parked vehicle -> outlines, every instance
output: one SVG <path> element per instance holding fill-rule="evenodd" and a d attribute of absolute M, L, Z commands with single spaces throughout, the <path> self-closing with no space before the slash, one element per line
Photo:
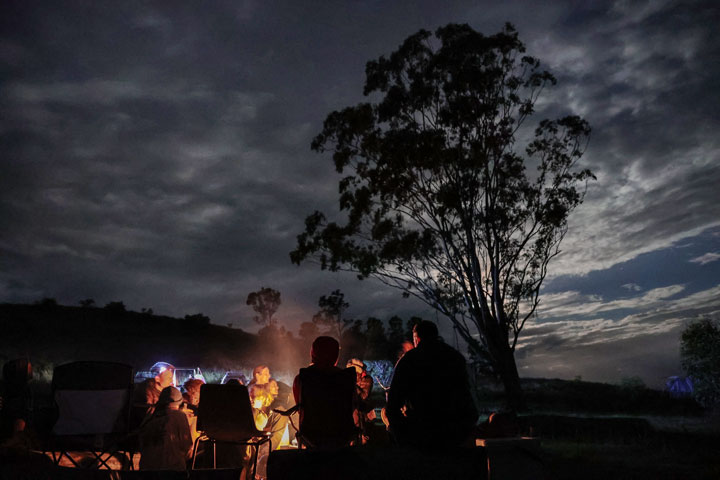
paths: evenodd
<path fill-rule="evenodd" d="M 243 385 L 247 385 L 248 383 L 247 377 L 245 376 L 243 372 L 235 370 L 231 370 L 226 372 L 222 379 L 220 383 L 225 385 L 229 381 L 233 379 L 237 380 Z"/>
<path fill-rule="evenodd" d="M 206 380 L 200 368 L 195 367 L 193 368 L 176 368 L 174 372 L 173 381 L 173 386 L 181 387 L 188 379 L 199 379 L 206 383 Z M 140 383 L 149 378 L 154 378 L 155 374 L 151 373 L 152 367 L 150 369 L 137 371 L 134 378 L 134 383 Z"/>
<path fill-rule="evenodd" d="M 200 368 L 196 367 L 197 368 L 177 368 L 175 371 L 175 376 L 176 386 L 181 387 L 188 379 L 197 379 L 201 380 L 206 383 L 207 383 L 205 378 Z"/>

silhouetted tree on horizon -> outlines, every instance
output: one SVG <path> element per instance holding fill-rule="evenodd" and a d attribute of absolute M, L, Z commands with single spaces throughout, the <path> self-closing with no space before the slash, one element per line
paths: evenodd
<path fill-rule="evenodd" d="M 319 298 L 318 305 L 320 309 L 312 318 L 313 324 L 325 326 L 334 335 L 339 339 L 341 338 L 344 330 L 352 321 L 343 318 L 343 314 L 350 305 L 344 301 L 344 294 L 338 289 L 333 291 L 330 295 L 324 295 Z"/>
<path fill-rule="evenodd" d="M 211 318 L 201 313 L 196 313 L 198 314 L 186 315 L 185 314 L 184 318 L 188 324 L 193 327 L 205 327 L 211 324 Z"/>
<path fill-rule="evenodd" d="M 81 300 L 78 302 L 81 307 L 86 308 L 90 308 L 95 306 L 95 300 L 91 298 Z"/>
<path fill-rule="evenodd" d="M 281 304 L 281 296 L 280 292 L 268 287 L 261 287 L 260 291 L 252 292 L 248 295 L 246 302 L 257 314 L 253 319 L 259 324 L 267 326 L 273 325 L 277 322 L 272 318 Z"/>
<path fill-rule="evenodd" d="M 330 113 L 311 148 L 318 152 L 332 151 L 336 170 L 344 175 L 339 184 L 339 206 L 348 215 L 345 222 L 328 221 L 320 211 L 308 216 L 290 259 L 297 264 L 314 257 L 323 269 L 355 271 L 360 278 L 373 277 L 426 303 L 451 321 L 476 358 L 487 358 L 495 374 L 502 380 L 510 407 L 521 408 L 524 404 L 514 353 L 520 331 L 538 308 L 540 287 L 547 274 L 549 261 L 559 254 L 570 212 L 582 202 L 588 179 L 594 178 L 590 170 L 576 168 L 589 139 L 590 127 L 584 119 L 572 115 L 554 120 L 541 120 L 525 150 L 516 147 L 518 130 L 532 113 L 542 89 L 557 82 L 549 72 L 540 69 L 540 61 L 524 54 L 525 48 L 511 24 L 493 36 L 486 36 L 465 25 L 450 24 L 431 33 L 423 30 L 407 38 L 393 54 L 367 63 L 364 94 L 376 102 L 363 103 Z M 527 175 L 525 163 L 538 166 L 535 175 Z"/>
<path fill-rule="evenodd" d="M 681 357 L 683 369 L 692 380 L 693 386 L 693 395 L 701 405 L 707 408 L 720 407 L 720 321 L 707 318 L 703 318 L 690 323 L 683 330 L 681 338 Z"/>

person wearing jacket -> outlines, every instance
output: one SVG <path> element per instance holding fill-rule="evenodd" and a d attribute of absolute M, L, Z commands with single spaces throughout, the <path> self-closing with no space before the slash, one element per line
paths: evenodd
<path fill-rule="evenodd" d="M 415 348 L 406 352 L 396 365 L 388 396 L 386 411 L 389 424 L 389 430 L 398 444 L 425 447 L 440 444 L 450 447 L 460 445 L 469 440 L 478 417 L 476 409 L 470 392 L 465 359 L 458 351 L 443 342 L 439 337 L 436 325 L 429 321 L 422 321 L 414 327 L 413 334 Z M 441 379 L 443 383 L 440 387 L 430 379 Z"/>
<path fill-rule="evenodd" d="M 161 392 L 153 414 L 141 426 L 139 435 L 141 456 L 139 466 L 141 470 L 186 470 L 189 457 L 191 453 L 192 442 L 190 429 L 186 415 L 178 409 L 183 399 L 182 395 L 176 387 L 168 386 Z"/>

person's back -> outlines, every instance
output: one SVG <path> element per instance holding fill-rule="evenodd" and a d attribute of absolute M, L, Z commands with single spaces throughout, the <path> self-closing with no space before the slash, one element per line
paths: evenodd
<path fill-rule="evenodd" d="M 344 369 L 336 367 L 324 367 L 311 366 L 300 370 L 298 377 L 301 385 L 299 403 L 301 407 L 300 412 L 300 432 L 313 446 L 324 447 L 333 447 L 346 445 L 357 435 L 353 414 L 355 406 L 355 370 L 350 368 Z"/>
<path fill-rule="evenodd" d="M 180 392 L 175 387 L 166 387 L 160 396 L 157 409 L 153 414 L 142 426 L 140 432 L 140 450 L 141 454 L 140 465 L 140 470 L 185 470 L 190 448 L 192 443 L 189 425 L 185 414 L 177 409 L 182 399 Z"/>
<path fill-rule="evenodd" d="M 342 369 L 336 366 L 339 352 L 339 343 L 331 337 L 321 336 L 314 341 L 311 350 L 311 366 L 301 369 L 294 381 L 293 392 L 300 413 L 298 438 L 303 437 L 306 442 L 317 447 L 336 447 L 347 445 L 356 435 L 353 413 L 356 401 L 355 390 L 356 371 L 352 368 Z"/>
<path fill-rule="evenodd" d="M 464 357 L 454 349 L 437 339 L 437 328 L 430 322 L 426 322 L 432 325 L 426 338 L 418 339 L 416 348 L 407 352 L 397 363 L 388 396 L 387 414 L 391 431 L 400 444 L 427 445 L 433 444 L 448 445 L 457 445 L 468 438 L 477 419 L 477 413 L 469 389 Z"/>

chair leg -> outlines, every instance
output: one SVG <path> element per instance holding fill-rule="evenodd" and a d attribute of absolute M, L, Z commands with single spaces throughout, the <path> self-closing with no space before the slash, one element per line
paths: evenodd
<path fill-rule="evenodd" d="M 267 442 L 263 442 L 259 444 L 247 444 L 254 452 L 248 462 L 248 470 L 250 470 L 250 464 L 252 464 L 252 470 L 250 479 L 255 480 L 257 473 L 257 466 L 259 454 L 259 448 L 266 443 L 268 444 L 268 456 L 272 451 L 272 442 L 269 438 Z"/>
<path fill-rule="evenodd" d="M 191 469 L 195 469 L 195 467 L 197 452 L 199 444 L 201 437 L 199 437 L 195 440 L 193 448 L 193 453 Z"/>
<path fill-rule="evenodd" d="M 74 460 L 69 451 L 63 451 L 58 461 L 58 467 L 63 455 L 67 457 L 75 469 L 76 468 L 81 468 L 79 464 Z"/>
<path fill-rule="evenodd" d="M 61 452 L 58 456 L 54 450 L 49 452 L 46 451 L 42 452 L 46 454 L 50 453 L 52 460 L 54 466 L 59 466 L 60 461 L 62 457 L 62 453 Z"/>
<path fill-rule="evenodd" d="M 253 464 L 253 468 L 252 470 L 250 479 L 252 480 L 256 480 L 257 466 L 257 461 L 259 453 L 259 446 L 257 445 L 252 445 L 251 447 L 254 451 L 253 458 L 252 456 Z"/>

